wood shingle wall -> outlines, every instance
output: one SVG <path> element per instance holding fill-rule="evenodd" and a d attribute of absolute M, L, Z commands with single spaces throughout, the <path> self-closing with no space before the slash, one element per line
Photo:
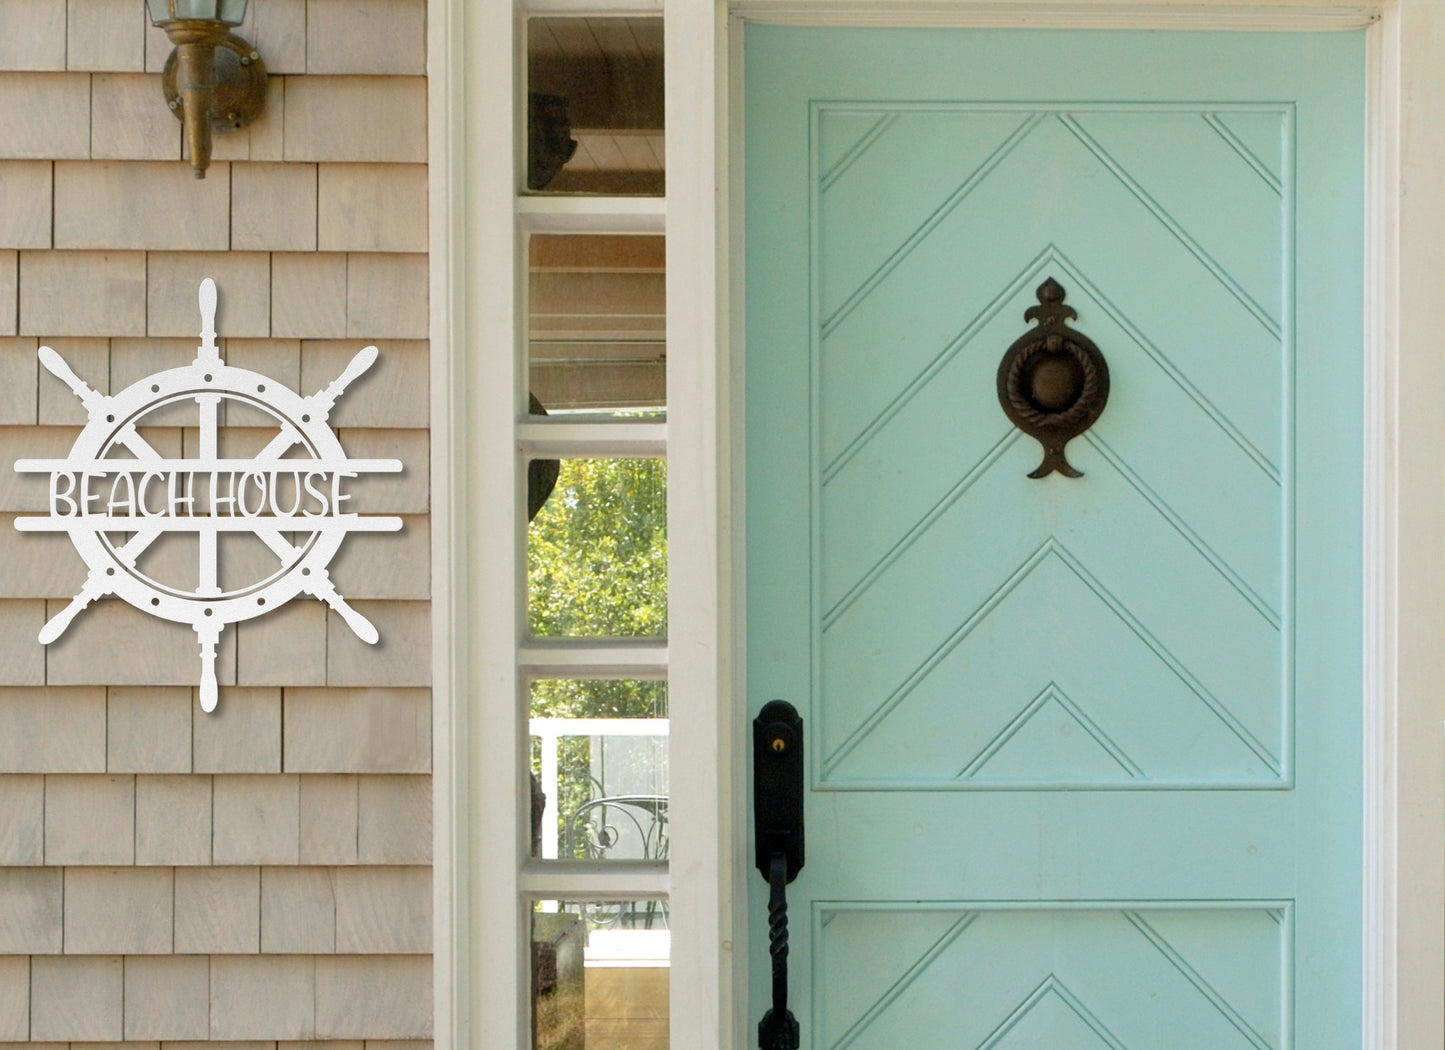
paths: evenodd
<path fill-rule="evenodd" d="M 431 1034 L 431 790 L 425 0 L 254 0 L 242 33 L 258 47 L 271 73 L 267 115 L 246 131 L 216 139 L 214 162 L 203 182 L 182 161 L 181 128 L 162 100 L 159 73 L 171 45 L 146 23 L 141 0 L 0 0 L 0 1044 L 109 1043 L 196 1048 L 202 1041 L 276 1050 L 304 1041 L 372 1050 L 422 1050 Z M 220 708 L 206 716 L 194 701 L 199 665 L 194 633 L 105 599 L 83 612 L 60 641 L 43 648 L 35 634 L 81 587 L 87 570 L 64 535 L 16 533 L 14 516 L 46 510 L 46 478 L 13 473 L 15 458 L 65 456 L 87 416 L 71 392 L 36 364 L 36 346 L 52 345 L 90 385 L 107 392 L 196 356 L 198 282 L 217 279 L 223 356 L 309 395 L 331 381 L 365 343 L 380 345 L 380 362 L 339 401 L 330 419 L 350 457 L 399 457 L 406 471 L 356 483 L 354 509 L 403 516 L 402 533 L 351 535 L 330 570 L 339 590 L 380 629 L 381 644 L 366 646 L 323 604 L 304 595 L 274 614 L 226 629 L 219 652 Z M 194 450 L 195 429 L 158 420 L 145 436 L 168 456 Z M 260 424 L 233 414 L 229 427 Z"/>

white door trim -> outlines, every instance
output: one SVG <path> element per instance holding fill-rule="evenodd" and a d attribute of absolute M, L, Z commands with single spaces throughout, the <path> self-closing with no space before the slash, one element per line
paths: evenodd
<path fill-rule="evenodd" d="M 508 489 L 521 490 L 513 435 L 519 385 L 514 337 L 519 292 L 516 279 L 514 202 L 517 165 L 512 115 L 516 97 L 512 66 L 514 10 L 508 0 L 428 0 L 428 142 L 430 220 L 431 510 L 433 681 L 433 863 L 434 1041 L 440 1049 L 512 1050 L 531 1041 L 515 1004 L 525 1001 L 524 926 L 518 911 L 521 837 L 516 819 L 497 819 L 497 802 L 510 808 L 520 794 L 523 721 L 518 697 L 515 650 L 519 627 L 515 529 Z M 477 365 L 482 352 L 491 355 L 485 370 Z"/>
<path fill-rule="evenodd" d="M 1445 745 L 1440 698 L 1445 676 L 1445 475 L 1437 450 L 1445 445 L 1445 365 L 1438 305 L 1445 282 L 1445 196 L 1436 189 L 1445 138 L 1445 7 L 1436 0 L 1395 0 L 1379 3 L 1120 2 L 970 3 L 953 0 L 747 0 L 731 8 L 704 0 L 665 0 L 667 72 L 670 533 L 674 598 L 669 649 L 673 710 L 674 787 L 671 904 L 674 926 L 672 1046 L 742 1050 L 753 1042 L 738 979 L 746 934 L 733 903 L 745 896 L 742 752 L 732 743 L 742 723 L 740 550 L 741 420 L 733 378 L 741 362 L 741 327 L 732 324 L 740 239 L 728 216 L 742 189 L 734 118 L 741 113 L 739 23 L 744 20 L 861 24 L 1259 29 L 1325 29 L 1368 24 L 1366 506 L 1365 1025 L 1361 1044 L 1371 1050 L 1408 1050 L 1445 1045 L 1439 1001 L 1445 982 Z M 517 615 L 503 595 L 513 594 L 516 534 L 504 502 L 486 496 L 518 484 L 513 428 L 518 384 L 482 384 L 470 363 L 482 352 L 515 356 L 514 134 L 504 115 L 517 108 L 510 70 L 514 9 L 508 0 L 429 0 L 434 718 L 434 944 L 437 1050 L 525 1047 L 526 1031 L 495 1020 L 510 1015 L 525 990 L 513 822 L 482 820 L 485 801 L 511 797 L 519 781 L 520 713 L 513 696 Z M 656 12 L 657 0 L 638 0 L 627 7 Z"/>
<path fill-rule="evenodd" d="M 1438 350 L 1437 324 L 1430 302 L 1445 278 L 1445 205 L 1439 194 L 1421 192 L 1445 155 L 1445 74 L 1438 59 L 1445 36 L 1445 9 L 1427 0 L 1403 0 L 1380 7 L 1380 19 L 1370 32 L 1367 138 L 1367 512 L 1365 819 L 1366 1012 L 1365 1045 L 1390 1050 L 1445 1045 L 1439 1001 L 1445 982 L 1445 850 L 1440 802 L 1445 796 L 1445 736 L 1441 727 L 1440 691 L 1445 669 L 1445 476 L 1428 449 L 1445 439 L 1437 393 L 1445 388 L 1445 357 Z"/>
<path fill-rule="evenodd" d="M 1357 28 L 1376 19 L 1379 5 L 1356 3 L 1265 3 L 1173 0 L 1134 2 L 1127 0 L 1058 0 L 1054 2 L 995 0 L 986 3 L 981 0 L 737 0 L 729 6 L 736 19 L 774 24 L 850 26 L 907 26 L 988 28 L 1047 28 L 1299 30 Z"/>

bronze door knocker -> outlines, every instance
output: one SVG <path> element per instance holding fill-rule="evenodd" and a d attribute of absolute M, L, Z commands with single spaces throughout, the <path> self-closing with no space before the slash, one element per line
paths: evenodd
<path fill-rule="evenodd" d="M 1039 325 L 1011 344 L 1000 363 L 997 375 L 998 398 L 1005 414 L 1019 429 L 1041 442 L 1045 458 L 1028 477 L 1041 478 L 1055 471 L 1073 479 L 1083 476 L 1067 462 L 1064 451 L 1067 442 L 1090 428 L 1103 412 L 1109 393 L 1109 371 L 1103 355 L 1089 338 L 1065 325 L 1066 319 L 1077 319 L 1077 311 L 1063 303 L 1067 292 L 1051 276 L 1035 291 L 1040 304 L 1025 311 L 1025 320 L 1037 320 Z"/>

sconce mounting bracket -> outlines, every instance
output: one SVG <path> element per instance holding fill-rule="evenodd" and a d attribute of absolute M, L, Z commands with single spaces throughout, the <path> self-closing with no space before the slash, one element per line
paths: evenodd
<path fill-rule="evenodd" d="M 248 125 L 261 114 L 265 105 L 267 76 L 265 65 L 256 49 L 243 38 L 229 33 L 216 48 L 214 64 L 215 85 L 210 114 L 213 133 L 221 134 L 240 129 Z M 178 86 L 178 51 L 173 49 L 164 67 L 162 85 L 166 100 L 178 120 L 184 121 L 183 105 Z"/>

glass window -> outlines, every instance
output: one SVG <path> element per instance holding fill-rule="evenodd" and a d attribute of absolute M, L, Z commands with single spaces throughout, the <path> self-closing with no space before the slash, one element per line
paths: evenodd
<path fill-rule="evenodd" d="M 665 242 L 662 236 L 534 235 L 529 247 L 529 379 L 532 393 L 548 413 L 585 412 L 648 417 L 660 414 L 665 404 L 666 364 L 665 321 Z"/>
<path fill-rule="evenodd" d="M 661 196 L 664 191 L 663 107 L 663 34 L 661 18 L 555 17 L 531 19 L 528 33 L 528 191 Z"/>
<path fill-rule="evenodd" d="M 662 637 L 667 633 L 666 461 L 652 458 L 604 459 L 562 459 L 556 484 L 532 520 L 528 530 L 528 630 L 533 637 Z"/>
<path fill-rule="evenodd" d="M 532 740 L 532 857 L 545 859 L 616 860 L 663 860 L 668 856 L 667 691 L 663 681 L 546 679 L 531 683 L 530 729 Z"/>
<path fill-rule="evenodd" d="M 532 914 L 532 969 L 533 1043 L 535 1050 L 599 1050 L 624 1047 L 634 1050 L 664 1050 L 668 1047 L 670 948 L 665 902 L 654 899 L 605 902 L 537 901 Z"/>

